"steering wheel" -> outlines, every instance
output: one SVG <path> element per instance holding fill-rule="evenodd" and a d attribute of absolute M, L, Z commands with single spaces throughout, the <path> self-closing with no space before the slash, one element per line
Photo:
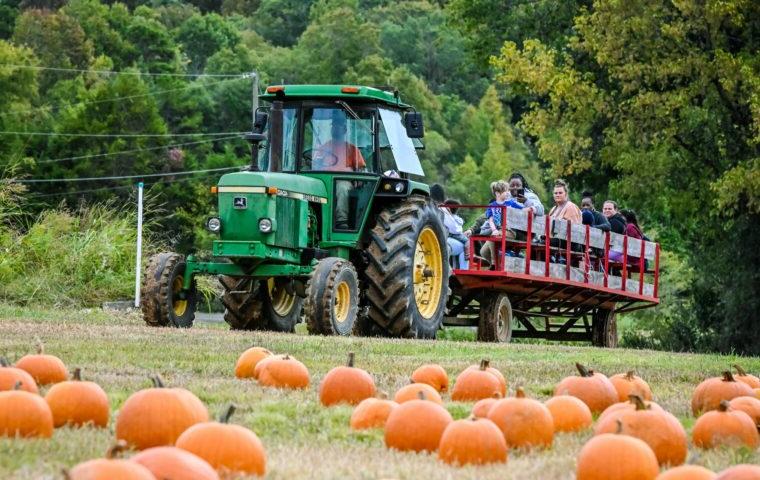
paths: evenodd
<path fill-rule="evenodd" d="M 318 157 L 322 162 L 322 168 L 319 170 L 330 170 L 330 167 L 336 166 L 340 160 L 338 156 L 331 151 L 319 151 L 320 156 Z M 313 162 L 314 158 L 313 154 L 315 149 L 309 148 L 302 151 L 302 159 L 307 162 L 311 163 L 312 170 L 314 167 Z"/>

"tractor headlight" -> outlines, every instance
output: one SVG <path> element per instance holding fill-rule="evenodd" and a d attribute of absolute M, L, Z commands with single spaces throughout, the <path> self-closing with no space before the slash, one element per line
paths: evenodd
<path fill-rule="evenodd" d="M 212 217 L 208 219 L 206 223 L 206 227 L 210 232 L 214 233 L 218 233 L 221 229 L 221 222 L 219 218 L 215 217 Z"/>
<path fill-rule="evenodd" d="M 259 220 L 259 228 L 260 232 L 265 233 L 270 233 L 272 230 L 272 223 L 271 219 L 267 218 L 263 218 Z"/>
<path fill-rule="evenodd" d="M 394 184 L 394 189 L 396 193 L 402 193 L 404 190 L 405 186 L 403 182 L 398 182 Z"/>

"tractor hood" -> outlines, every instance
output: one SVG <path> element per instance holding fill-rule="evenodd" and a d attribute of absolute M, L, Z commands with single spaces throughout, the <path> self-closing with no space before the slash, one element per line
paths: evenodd
<path fill-rule="evenodd" d="M 221 193 L 226 189 L 220 187 L 252 187 L 261 192 L 250 191 L 250 193 L 268 193 L 267 188 L 277 188 L 276 195 L 326 204 L 327 194 L 323 181 L 304 176 L 286 173 L 258 172 L 236 172 L 223 175 L 217 183 Z"/>

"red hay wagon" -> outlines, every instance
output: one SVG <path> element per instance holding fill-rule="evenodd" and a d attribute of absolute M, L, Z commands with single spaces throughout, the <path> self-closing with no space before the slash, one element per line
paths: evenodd
<path fill-rule="evenodd" d="M 534 216 L 532 211 L 501 207 L 503 221 L 500 232 L 493 236 L 472 235 L 468 240 L 469 266 L 454 265 L 450 283 L 452 291 L 444 324 L 452 326 L 476 326 L 480 341 L 508 342 L 513 338 L 540 338 L 551 340 L 590 341 L 594 346 L 613 347 L 617 345 L 616 314 L 656 306 L 659 302 L 658 293 L 660 248 L 658 244 L 546 216 Z M 492 241 L 495 254 L 493 265 L 489 265 L 479 257 L 479 244 Z M 484 210 L 487 206 L 451 206 L 457 208 Z"/>

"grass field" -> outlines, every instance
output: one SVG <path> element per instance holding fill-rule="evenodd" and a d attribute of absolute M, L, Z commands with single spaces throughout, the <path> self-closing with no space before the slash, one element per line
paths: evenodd
<path fill-rule="evenodd" d="M 452 381 L 459 371 L 485 357 L 506 375 L 511 392 L 515 386 L 523 385 L 530 396 L 546 400 L 561 377 L 573 374 L 576 360 L 609 375 L 634 369 L 651 384 L 657 402 L 680 418 L 689 432 L 693 422 L 688 409 L 692 390 L 705 376 L 717 375 L 738 360 L 748 371 L 760 372 L 760 359 L 627 350 L 607 350 L 576 346 L 529 344 L 491 345 L 466 341 L 424 341 L 313 337 L 303 334 L 235 333 L 218 324 L 199 324 L 189 330 L 145 328 L 137 315 L 111 312 L 22 309 L 0 304 L 0 353 L 14 360 L 34 349 L 36 337 L 44 342 L 47 351 L 62 358 L 70 368 L 81 367 L 85 378 L 100 383 L 108 393 L 115 413 L 130 393 L 149 386 L 149 374 L 160 373 L 169 385 L 187 387 L 203 400 L 214 417 L 231 401 L 240 407 L 233 421 L 253 429 L 265 444 L 268 457 L 268 477 L 272 479 L 394 478 L 551 479 L 573 478 L 577 452 L 591 434 L 558 435 L 551 450 L 540 452 L 511 451 L 508 464 L 494 467 L 454 469 L 441 464 L 435 456 L 392 452 L 383 447 L 382 432 L 354 433 L 348 428 L 350 407 L 322 408 L 317 401 L 317 386 L 327 370 L 345 361 L 347 351 L 356 351 L 358 365 L 372 373 L 379 388 L 392 393 L 408 382 L 412 370 L 424 362 L 438 362 L 446 368 Z M 102 455 L 113 439 L 113 416 L 109 430 L 59 428 L 51 440 L 0 440 L 0 479 L 60 478 L 60 469 Z M 313 384 L 308 390 L 296 392 L 262 389 L 253 382 L 235 380 L 232 372 L 238 354 L 251 345 L 263 346 L 277 353 L 290 353 L 308 366 Z M 701 452 L 692 448 L 689 460 L 717 471 L 735 463 L 760 463 L 760 453 L 743 450 Z M 446 402 L 454 418 L 467 417 L 472 404 Z M 467 336 L 448 334 L 455 339 Z"/>

